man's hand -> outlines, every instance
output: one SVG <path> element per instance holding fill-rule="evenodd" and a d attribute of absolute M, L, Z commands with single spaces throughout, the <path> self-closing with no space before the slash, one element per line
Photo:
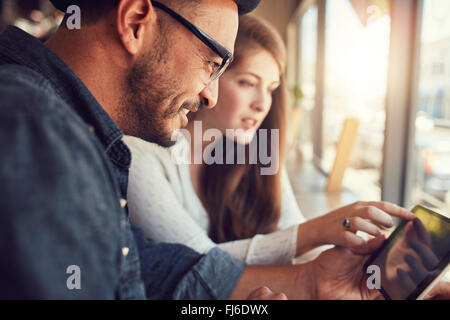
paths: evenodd
<path fill-rule="evenodd" d="M 363 269 L 364 262 L 368 259 L 367 255 L 373 252 L 380 247 L 384 240 L 384 236 L 381 235 L 368 241 L 363 251 L 361 248 L 357 253 L 347 248 L 337 247 L 323 252 L 317 259 L 313 261 L 314 279 L 313 299 L 336 299 L 355 300 L 368 299 L 372 300 L 379 296 L 378 290 L 370 290 L 367 286 L 367 276 Z"/>
<path fill-rule="evenodd" d="M 247 300 L 288 300 L 287 296 L 283 293 L 279 293 L 277 294 L 273 292 L 267 287 L 262 287 L 254 291 L 248 296 Z"/>
<path fill-rule="evenodd" d="M 425 298 L 425 300 L 450 300 L 450 282 L 440 282 L 435 286 Z"/>

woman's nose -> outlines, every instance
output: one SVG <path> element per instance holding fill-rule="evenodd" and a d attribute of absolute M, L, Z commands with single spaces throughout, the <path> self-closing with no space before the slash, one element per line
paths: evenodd
<path fill-rule="evenodd" d="M 264 112 L 269 106 L 270 108 L 271 95 L 263 92 L 260 92 L 252 105 L 252 109 L 258 112 Z"/>
<path fill-rule="evenodd" d="M 260 103 L 258 102 L 256 102 L 252 104 L 252 109 L 255 111 L 259 112 L 263 112 L 265 110 L 264 106 Z"/>

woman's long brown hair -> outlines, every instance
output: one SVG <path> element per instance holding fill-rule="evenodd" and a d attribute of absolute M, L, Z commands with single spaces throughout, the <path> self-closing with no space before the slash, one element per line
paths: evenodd
<path fill-rule="evenodd" d="M 280 217 L 281 203 L 281 174 L 280 168 L 275 175 L 261 175 L 261 168 L 265 166 L 261 163 L 249 164 L 249 146 L 246 145 L 246 164 L 216 164 L 208 165 L 204 164 L 200 174 L 200 192 L 203 204 L 209 215 L 210 224 L 209 229 L 209 235 L 213 241 L 218 243 L 241 239 L 250 238 L 257 234 L 265 234 L 275 231 Z M 272 105 L 270 110 L 255 136 L 259 140 L 261 133 L 260 129 L 267 129 L 270 134 L 270 129 L 279 129 L 279 153 L 271 155 L 272 160 L 277 157 L 280 167 L 284 160 L 285 134 L 285 115 L 287 99 L 286 87 L 284 78 L 286 51 L 283 41 L 275 29 L 265 21 L 254 16 L 245 16 L 240 18 L 239 27 L 235 48 L 235 57 L 230 69 L 237 67 L 242 60 L 260 50 L 267 50 L 279 65 L 280 75 L 280 85 L 272 94 Z M 272 150 L 269 135 L 267 150 Z M 236 151 L 236 142 L 233 143 Z M 224 151 L 226 143 L 224 138 Z"/>

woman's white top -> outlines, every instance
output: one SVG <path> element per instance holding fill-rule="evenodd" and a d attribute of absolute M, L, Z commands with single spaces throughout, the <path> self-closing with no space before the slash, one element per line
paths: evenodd
<path fill-rule="evenodd" d="M 135 137 L 125 136 L 124 141 L 129 147 L 132 153 L 132 159 L 129 177 L 128 196 L 128 204 L 132 221 L 137 225 L 142 228 L 146 236 L 158 242 L 175 243 L 180 243 L 190 247 L 200 253 L 205 254 L 214 247 L 218 247 L 248 264 L 258 265 L 291 263 L 295 255 L 297 244 L 297 236 L 298 224 L 305 221 L 296 201 L 286 172 L 282 170 L 282 197 L 281 214 L 278 226 L 278 231 L 265 235 L 257 235 L 252 238 L 217 244 L 208 237 L 209 219 L 208 214 L 204 208 L 191 183 L 189 165 L 180 163 L 174 155 L 186 154 L 185 149 L 189 148 L 187 139 L 182 139 L 170 148 L 164 148 L 156 144 L 147 142 Z"/>

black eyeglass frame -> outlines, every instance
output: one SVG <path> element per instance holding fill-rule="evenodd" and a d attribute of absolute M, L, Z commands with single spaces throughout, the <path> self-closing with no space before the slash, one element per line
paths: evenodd
<path fill-rule="evenodd" d="M 208 85 L 222 75 L 225 70 L 229 65 L 233 59 L 233 55 L 223 46 L 203 31 L 190 22 L 186 19 L 174 11 L 163 4 L 159 2 L 155 1 L 151 1 L 153 6 L 160 9 L 164 11 L 170 15 L 183 25 L 190 31 L 206 45 L 223 59 L 221 64 L 218 68 L 211 76 L 209 80 Z"/>

